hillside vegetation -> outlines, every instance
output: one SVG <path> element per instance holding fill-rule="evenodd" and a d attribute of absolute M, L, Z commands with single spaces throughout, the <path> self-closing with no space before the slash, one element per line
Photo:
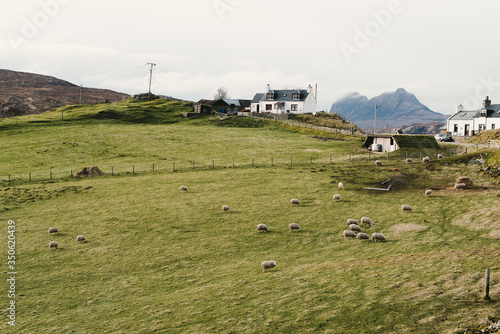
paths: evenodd
<path fill-rule="evenodd" d="M 246 119 L 230 124 L 210 118 L 187 119 L 180 116 L 187 104 L 163 100 L 146 103 L 128 102 L 81 107 L 69 107 L 41 115 L 0 120 L 0 139 L 3 144 L 0 181 L 0 238 L 7 240 L 7 220 L 16 221 L 16 289 L 17 325 L 14 331 L 7 323 L 8 285 L 2 284 L 0 332 L 25 333 L 65 332 L 97 333 L 459 333 L 482 322 L 487 315 L 498 316 L 500 253 L 500 211 L 496 206 L 500 192 L 497 180 L 475 175 L 475 167 L 446 158 L 432 167 L 420 163 L 406 164 L 403 158 L 391 158 L 379 167 L 366 159 L 346 160 L 348 154 L 362 154 L 360 140 L 318 140 L 305 133 L 291 131 L 276 124 Z M 342 236 L 348 218 L 358 219 L 368 215 L 376 224 L 362 227 L 366 233 L 381 232 L 388 238 L 387 242 L 345 240 Z M 108 172 L 105 176 L 79 179 L 57 174 L 53 179 L 35 178 L 29 182 L 24 171 L 39 173 L 81 168 L 93 164 Z M 494 303 L 481 300 L 485 268 L 492 269 L 490 293 Z M 379 186 L 388 179 L 398 182 L 398 192 L 370 192 L 363 187 Z M 474 179 L 474 188 L 461 191 L 452 188 L 456 178 L 467 174 Z M 278 262 L 275 270 L 263 272 L 259 264 L 266 259 Z M 255 229 L 259 222 L 268 225 L 271 231 L 261 234 Z M 288 232 L 288 223 L 299 223 L 301 232 Z M 413 212 L 401 213 L 401 204 L 411 204 Z M 89 242 L 78 244 L 74 239 L 82 233 Z M 49 236 L 47 229 L 58 226 L 59 234 Z M 302 205 L 291 207 L 290 198 L 299 198 Z M 51 251 L 47 245 L 55 239 L 60 247 Z M 426 188 L 435 190 L 430 198 L 423 195 Z M 342 195 L 339 202 L 331 201 L 334 193 Z M 231 211 L 222 213 L 221 205 L 230 205 Z M 337 190 L 338 181 L 344 182 L 345 190 Z M 188 192 L 179 191 L 181 184 L 190 188 Z M 5 241 L 2 254 L 8 254 Z"/>

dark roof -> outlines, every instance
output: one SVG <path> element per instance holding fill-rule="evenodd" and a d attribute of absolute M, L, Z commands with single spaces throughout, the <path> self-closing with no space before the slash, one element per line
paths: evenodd
<path fill-rule="evenodd" d="M 273 90 L 274 94 L 274 99 L 269 101 L 287 102 L 300 101 L 305 101 L 309 94 L 306 90 Z M 263 101 L 268 101 L 267 99 L 267 95 L 264 93 L 257 93 L 252 100 L 252 103 L 255 103 Z M 300 99 L 298 100 L 293 100 L 292 98 L 292 94 L 297 92 L 301 93 L 300 94 Z"/>
<path fill-rule="evenodd" d="M 477 110 L 469 111 L 461 111 L 456 113 L 449 118 L 449 120 L 472 120 L 472 119 L 481 117 L 480 115 L 480 111 L 484 111 L 485 110 L 490 111 L 490 114 L 486 117 L 491 118 L 500 118 L 500 104 L 492 104 L 488 106 L 488 107 Z"/>

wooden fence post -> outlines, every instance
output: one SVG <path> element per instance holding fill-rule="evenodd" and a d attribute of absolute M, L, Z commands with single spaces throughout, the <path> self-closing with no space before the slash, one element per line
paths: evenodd
<path fill-rule="evenodd" d="M 489 295 L 489 290 L 490 272 L 490 268 L 486 269 L 485 278 L 485 295 L 484 300 L 491 300 L 491 299 Z"/>
<path fill-rule="evenodd" d="M 173 163 L 173 172 L 175 172 L 175 160 Z"/>

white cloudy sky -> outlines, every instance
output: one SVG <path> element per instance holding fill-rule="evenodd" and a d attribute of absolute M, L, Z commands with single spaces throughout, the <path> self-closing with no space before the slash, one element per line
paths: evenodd
<path fill-rule="evenodd" d="M 318 110 L 328 109 L 332 102 L 348 92 L 356 91 L 370 97 L 402 87 L 413 93 L 432 110 L 447 114 L 452 113 L 458 103 L 473 108 L 488 94 L 494 103 L 500 103 L 500 19 L 500 2 L 496 0 L 304 0 L 142 0 L 1 0 L 0 5 L 0 68 L 50 75 L 89 87 L 107 88 L 131 94 L 147 91 L 149 72 L 146 63 L 155 62 L 153 92 L 191 100 L 212 97 L 218 87 L 227 86 L 230 97 L 251 99 L 255 93 L 262 92 L 268 82 L 275 89 L 304 88 L 309 84 L 318 84 Z"/>

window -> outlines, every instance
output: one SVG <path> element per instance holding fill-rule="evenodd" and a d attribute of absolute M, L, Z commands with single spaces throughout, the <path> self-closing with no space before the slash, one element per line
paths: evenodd
<path fill-rule="evenodd" d="M 273 91 L 269 91 L 267 94 L 267 100 L 272 100 L 270 101 L 274 100 L 274 93 Z"/>
<path fill-rule="evenodd" d="M 298 111 L 298 104 L 292 104 L 291 107 L 291 111 Z"/>
<path fill-rule="evenodd" d="M 495 129 L 495 124 L 492 124 L 491 127 L 491 129 Z"/>
<path fill-rule="evenodd" d="M 272 111 L 272 104 L 266 104 L 266 111 Z"/>
<path fill-rule="evenodd" d="M 453 132 L 458 132 L 458 124 L 454 124 L 454 128 Z"/>
<path fill-rule="evenodd" d="M 300 92 L 295 92 L 292 94 L 292 98 L 295 102 L 296 101 L 300 100 Z"/>

